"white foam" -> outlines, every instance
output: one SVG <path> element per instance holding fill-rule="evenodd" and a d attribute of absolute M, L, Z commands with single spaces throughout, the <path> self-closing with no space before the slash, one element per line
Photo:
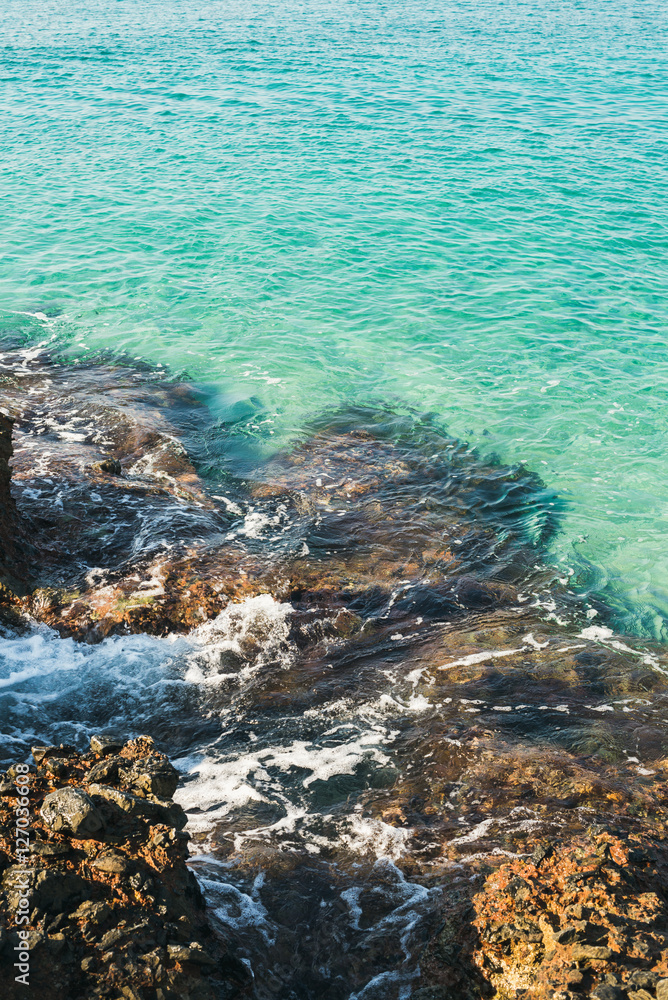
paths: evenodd
<path fill-rule="evenodd" d="M 492 650 L 470 655 L 440 666 L 436 669 L 443 670 L 447 670 L 459 666 L 467 666 L 485 662 L 485 661 L 517 654 L 522 651 L 524 647 L 502 650 Z"/>
<path fill-rule="evenodd" d="M 628 652 L 635 656 L 639 657 L 644 664 L 653 668 L 664 674 L 668 674 L 668 670 L 665 665 L 661 663 L 657 656 L 653 655 L 642 650 L 635 649 L 615 638 L 613 630 L 606 626 L 588 626 L 579 633 L 580 637 L 602 643 L 607 646 L 622 652 Z"/>
<path fill-rule="evenodd" d="M 408 1000 L 411 994 L 410 980 L 416 978 L 419 972 L 416 968 L 411 975 L 407 972 L 391 971 L 381 973 L 376 976 L 360 991 L 350 995 L 349 1000 L 384 1000 L 388 997 L 387 988 L 394 984 L 400 985 L 398 1000 Z"/>
<path fill-rule="evenodd" d="M 482 821 L 466 834 L 456 838 L 448 842 L 452 845 L 462 845 L 475 842 L 485 836 L 496 821 L 493 817 Z"/>
<path fill-rule="evenodd" d="M 296 796 L 302 808 L 297 808 L 283 789 L 284 782 L 270 774 L 270 769 L 285 774 L 293 770 L 310 772 L 292 783 L 307 792 L 315 781 L 326 781 L 336 776 L 356 773 L 358 766 L 366 761 L 381 767 L 389 762 L 389 758 L 378 746 L 389 738 L 382 727 L 357 734 L 341 744 L 321 746 L 307 741 L 293 741 L 284 746 L 259 748 L 241 755 L 217 756 L 204 756 L 190 768 L 190 779 L 176 793 L 177 800 L 191 815 L 191 830 L 207 831 L 235 807 L 253 801 L 279 802 L 288 814 L 269 827 L 254 828 L 247 833 L 254 836 L 295 829 L 298 822 L 308 816 L 304 794 Z M 334 728 L 323 735 L 322 740 L 331 741 L 338 731 Z"/>
<path fill-rule="evenodd" d="M 363 914 L 363 910 L 359 903 L 359 900 L 363 890 L 363 886 L 355 886 L 341 892 L 340 895 L 348 907 L 351 915 L 352 926 L 356 929 L 360 928 L 360 920 Z"/>
<path fill-rule="evenodd" d="M 265 880 L 265 875 L 261 872 L 255 879 L 250 892 L 246 893 L 227 881 L 214 879 L 200 874 L 198 879 L 206 893 L 209 904 L 215 916 L 226 926 L 239 931 L 251 928 L 258 930 L 269 947 L 275 945 L 275 938 L 268 917 L 268 911 L 261 902 L 259 894 Z M 213 861 L 215 868 L 222 868 L 223 866 Z"/>
<path fill-rule="evenodd" d="M 239 529 L 239 533 L 244 535 L 249 538 L 260 538 L 266 528 L 278 523 L 277 518 L 271 518 L 266 514 L 258 512 L 253 512 L 246 515 L 243 526 Z"/>
<path fill-rule="evenodd" d="M 287 669 L 291 662 L 291 651 L 287 642 L 289 634 L 288 616 L 294 612 L 291 605 L 278 602 L 267 593 L 230 605 L 214 619 L 198 627 L 189 636 L 196 647 L 189 659 L 185 680 L 192 684 L 216 685 L 235 676 L 241 682 L 246 679 L 268 660 L 278 661 Z M 230 650 L 244 658 L 244 645 L 249 639 L 258 651 L 257 656 L 248 666 L 237 673 L 221 673 L 221 655 Z"/>
<path fill-rule="evenodd" d="M 240 516 L 244 513 L 240 506 L 223 495 L 212 494 L 212 498 L 223 501 L 225 503 L 227 511 L 236 515 Z"/>
<path fill-rule="evenodd" d="M 541 650 L 545 648 L 549 645 L 549 640 L 542 643 L 539 643 L 534 637 L 532 632 L 523 637 L 523 642 L 537 650 Z"/>
<path fill-rule="evenodd" d="M 29 635 L 3 640 L 0 644 L 0 709 L 5 723 L 4 730 L 26 741 L 56 739 L 60 741 L 110 725 L 135 730 L 142 719 L 169 716 L 174 689 L 183 683 L 176 662 L 189 648 L 188 639 L 139 635 L 109 638 L 97 645 L 88 645 L 61 638 L 49 628 L 41 626 Z"/>
<path fill-rule="evenodd" d="M 369 818 L 353 815 L 339 832 L 339 840 L 344 845 L 354 854 L 363 855 L 373 854 L 379 859 L 385 858 L 395 860 L 404 855 L 412 830 L 392 826 L 377 818 Z"/>
<path fill-rule="evenodd" d="M 614 634 L 611 628 L 604 626 L 588 626 L 579 632 L 580 637 L 597 641 L 602 641 L 610 639 Z"/>
<path fill-rule="evenodd" d="M 388 694 L 382 694 L 378 700 L 377 705 L 378 711 L 385 713 L 402 713 L 406 711 L 417 714 L 422 713 L 434 707 L 425 696 L 413 694 L 405 700 L 401 700 L 399 696 L 395 696 Z"/>

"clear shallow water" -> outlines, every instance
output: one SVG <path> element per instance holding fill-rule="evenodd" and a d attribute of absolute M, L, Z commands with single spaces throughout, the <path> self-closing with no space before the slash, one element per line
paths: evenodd
<path fill-rule="evenodd" d="M 668 488 L 665 478 L 668 170 L 668 14 L 661 3 L 372 3 L 153 3 L 18 4 L 3 4 L 0 202 L 3 238 L 0 298 L 3 332 L 36 341 L 52 338 L 76 357 L 110 347 L 166 365 L 207 384 L 212 410 L 265 452 L 292 439 L 323 406 L 383 401 L 437 413 L 449 431 L 508 461 L 522 459 L 568 499 L 569 507 L 554 555 L 579 575 L 591 563 L 586 585 L 606 590 L 627 628 L 660 634 L 668 607 Z"/>

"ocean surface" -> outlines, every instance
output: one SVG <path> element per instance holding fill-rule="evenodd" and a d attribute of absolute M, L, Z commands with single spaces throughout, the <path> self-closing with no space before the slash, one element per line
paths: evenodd
<path fill-rule="evenodd" d="M 206 384 L 212 410 L 251 448 L 266 454 L 298 436 L 305 423 L 328 406 L 362 402 L 435 413 L 448 432 L 507 462 L 522 461 L 562 495 L 568 509 L 553 554 L 579 588 L 604 593 L 624 630 L 665 638 L 668 607 L 668 480 L 666 476 L 668 277 L 668 10 L 663 3 L 585 2 L 380 2 L 131 0 L 29 3 L 5 0 L 2 7 L 0 102 L 1 331 L 24 343 L 51 341 L 77 359 L 109 349 L 140 357 Z"/>

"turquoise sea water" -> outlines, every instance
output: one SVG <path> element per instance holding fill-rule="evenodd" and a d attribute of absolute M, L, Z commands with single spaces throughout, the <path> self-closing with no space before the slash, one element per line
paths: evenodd
<path fill-rule="evenodd" d="M 668 375 L 668 7 L 651 1 L 370 2 L 135 0 L 29 3 L 4 0 L 0 65 L 1 332 L 28 343 L 49 340 L 75 358 L 112 348 L 162 364 L 206 384 L 212 410 L 265 452 L 288 442 L 324 407 L 356 401 L 434 412 L 449 431 L 508 462 L 522 460 L 565 497 L 568 509 L 553 554 L 576 584 L 604 591 L 627 628 L 665 637 L 668 608 L 668 489 L 665 454 Z"/>

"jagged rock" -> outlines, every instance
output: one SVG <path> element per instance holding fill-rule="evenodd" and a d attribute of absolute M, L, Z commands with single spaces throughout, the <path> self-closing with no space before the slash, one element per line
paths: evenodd
<path fill-rule="evenodd" d="M 118 781 L 120 770 L 126 763 L 121 757 L 108 757 L 94 765 L 88 773 L 87 777 L 89 782 L 94 782 L 106 784 L 110 783 L 114 784 Z"/>
<path fill-rule="evenodd" d="M 30 995 L 51 1000 L 116 1000 L 120 997 L 153 998 L 179 997 L 185 1000 L 218 1000 L 222 988 L 225 996 L 247 996 L 242 971 L 229 958 L 226 944 L 211 933 L 196 880 L 185 865 L 184 834 L 155 822 L 156 817 L 180 818 L 182 811 L 168 798 L 134 796 L 117 788 L 108 790 L 133 802 L 129 813 L 115 805 L 106 817 L 105 837 L 113 838 L 115 849 L 101 846 L 98 830 L 85 833 L 79 820 L 84 802 L 95 806 L 80 784 L 101 761 L 98 753 L 45 757 L 38 748 L 37 757 L 67 761 L 67 773 L 43 770 L 31 775 L 31 804 L 34 810 L 33 843 L 43 845 L 27 873 L 23 862 L 17 864 L 11 800 L 0 802 L 0 864 L 5 857 L 11 862 L 4 869 L 0 894 L 0 928 L 7 927 L 7 937 L 0 929 L 0 971 L 7 1000 L 22 1000 L 26 988 L 13 982 L 12 951 L 2 944 L 18 942 L 16 921 L 20 906 L 31 914 L 30 942 L 31 948 Z M 172 768 L 147 737 L 117 747 L 124 769 L 133 775 L 166 775 L 173 786 Z M 219 978 L 209 979 L 226 962 L 235 969 L 235 988 L 227 990 Z M 64 803 L 67 821 L 58 832 L 52 818 L 61 816 Z M 73 849 L 71 824 L 78 829 Z M 168 946 L 178 951 L 170 958 Z M 110 800 L 101 798 L 103 810 Z"/>
<path fill-rule="evenodd" d="M 26 894 L 31 912 L 36 907 L 49 913 L 55 913 L 81 899 L 86 890 L 85 880 L 73 872 L 56 870 L 27 870 L 18 865 L 7 868 L 2 879 L 2 885 L 10 910 L 14 912 L 18 910 L 22 894 Z"/>
<path fill-rule="evenodd" d="M 91 796 L 100 798 L 112 803 L 124 812 L 133 816 L 145 818 L 157 823 L 163 823 L 181 829 L 186 825 L 187 819 L 186 815 L 182 808 L 174 802 L 154 796 L 147 798 L 139 796 L 104 785 L 92 782 L 88 787 Z"/>
<path fill-rule="evenodd" d="M 70 745 L 61 744 L 58 746 L 38 746 L 32 747 L 31 751 L 34 759 L 38 765 L 50 757 L 69 757 L 77 755 L 76 749 Z"/>
<path fill-rule="evenodd" d="M 47 825 L 55 832 L 68 832 L 77 837 L 83 837 L 91 835 L 101 830 L 104 824 L 101 816 L 94 803 L 82 788 L 68 787 L 56 790 L 45 797 L 41 812 L 42 817 Z"/>
<path fill-rule="evenodd" d="M 474 960 L 486 972 L 501 997 L 509 996 L 514 984 L 521 983 L 536 1000 L 547 1000 L 557 991 L 589 981 L 592 997 L 598 1000 L 625 1000 L 628 992 L 650 989 L 668 968 L 668 941 L 663 930 L 668 920 L 668 907 L 661 891 L 668 854 L 665 845 L 641 839 L 637 833 L 623 838 L 604 832 L 590 834 L 592 839 L 557 846 L 550 858 L 537 867 L 533 859 L 508 862 L 490 875 L 483 890 L 473 898 L 480 941 Z M 542 929 L 541 942 L 530 946 L 513 931 L 506 935 L 498 933 L 503 928 L 514 928 L 529 917 Z M 521 897 L 510 890 L 519 877 L 530 886 L 530 893 Z"/>
<path fill-rule="evenodd" d="M 123 739 L 101 735 L 94 735 L 90 740 L 90 747 L 92 752 L 104 756 L 117 753 L 123 746 Z"/>
<path fill-rule="evenodd" d="M 131 765 L 132 767 L 122 772 L 123 782 L 137 794 L 170 798 L 176 790 L 179 778 L 178 773 L 168 760 L 157 758 L 149 758 Z"/>
<path fill-rule="evenodd" d="M 112 909 L 107 903 L 101 902 L 93 902 L 87 900 L 79 906 L 77 910 L 70 915 L 71 919 L 90 923 L 95 925 L 104 923 L 112 915 Z"/>

